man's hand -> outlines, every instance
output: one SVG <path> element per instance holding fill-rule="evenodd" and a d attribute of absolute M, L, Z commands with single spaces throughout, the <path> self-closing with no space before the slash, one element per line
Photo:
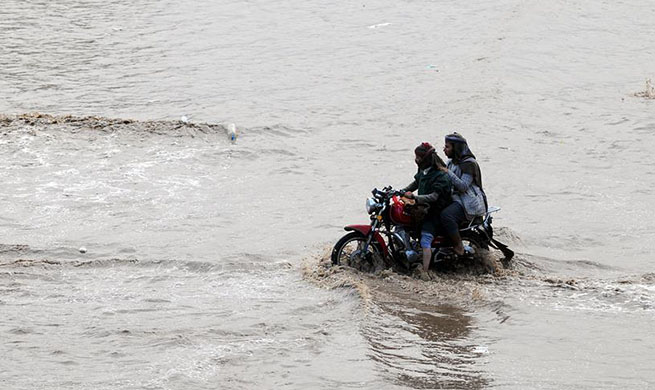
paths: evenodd
<path fill-rule="evenodd" d="M 412 192 L 406 191 L 404 195 L 404 197 L 408 198 L 409 199 L 414 199 L 414 194 Z"/>

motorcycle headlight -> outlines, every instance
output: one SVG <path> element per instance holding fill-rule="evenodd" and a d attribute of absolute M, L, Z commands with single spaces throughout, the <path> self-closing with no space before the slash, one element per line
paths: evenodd
<path fill-rule="evenodd" d="M 372 214 L 374 212 L 378 209 L 380 205 L 372 198 L 367 198 L 366 203 L 366 210 L 368 214 Z"/>

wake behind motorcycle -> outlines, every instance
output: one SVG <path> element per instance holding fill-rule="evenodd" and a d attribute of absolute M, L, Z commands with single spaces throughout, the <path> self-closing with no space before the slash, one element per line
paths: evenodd
<path fill-rule="evenodd" d="M 349 232 L 336 243 L 332 251 L 331 258 L 332 264 L 349 266 L 364 272 L 375 272 L 390 268 L 397 272 L 410 273 L 421 264 L 421 249 L 419 244 L 420 230 L 419 222 L 409 213 L 410 201 L 403 197 L 403 193 L 388 186 L 381 190 L 372 189 L 372 197 L 366 199 L 366 208 L 371 220 L 370 224 L 349 225 L 343 228 Z M 476 262 L 482 250 L 486 250 L 490 247 L 500 250 L 505 257 L 502 261 L 505 267 L 514 254 L 508 247 L 493 238 L 492 214 L 501 209 L 496 207 L 490 207 L 484 216 L 476 218 L 460 228 L 460 233 L 463 243 L 468 249 L 464 255 L 456 255 L 449 240 L 446 236 L 436 235 L 432 243 L 431 269 L 445 269 L 455 263 Z"/>

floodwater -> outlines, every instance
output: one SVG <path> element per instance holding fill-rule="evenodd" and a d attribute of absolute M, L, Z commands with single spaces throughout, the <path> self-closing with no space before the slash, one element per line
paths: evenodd
<path fill-rule="evenodd" d="M 578 389 L 655 387 L 654 359 L 655 339 L 654 207 L 655 100 L 640 96 L 647 78 L 655 78 L 655 8 L 650 1 L 395 1 L 338 3 L 250 1 L 5 1 L 0 9 L 0 387 L 4 389 L 76 389 L 429 388 Z M 423 140 L 440 146 L 443 135 L 456 130 L 465 135 L 481 164 L 490 203 L 503 208 L 494 221 L 499 237 L 518 252 L 510 269 L 496 275 L 439 275 L 427 282 L 393 274 L 371 276 L 321 266 L 344 225 L 367 221 L 363 205 L 372 187 L 407 185 L 414 172 L 412 149 Z M 241 133 L 236 143 L 229 142 L 224 127 L 233 121 Z"/>

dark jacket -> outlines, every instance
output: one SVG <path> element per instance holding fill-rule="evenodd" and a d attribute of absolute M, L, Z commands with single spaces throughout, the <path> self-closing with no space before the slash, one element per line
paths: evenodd
<path fill-rule="evenodd" d="M 430 214 L 436 214 L 440 212 L 452 202 L 452 183 L 448 174 L 434 167 L 431 167 L 425 170 L 419 170 L 414 177 L 414 181 L 403 190 L 410 191 L 418 190 L 418 194 L 416 197 L 417 204 L 430 204 Z"/>

